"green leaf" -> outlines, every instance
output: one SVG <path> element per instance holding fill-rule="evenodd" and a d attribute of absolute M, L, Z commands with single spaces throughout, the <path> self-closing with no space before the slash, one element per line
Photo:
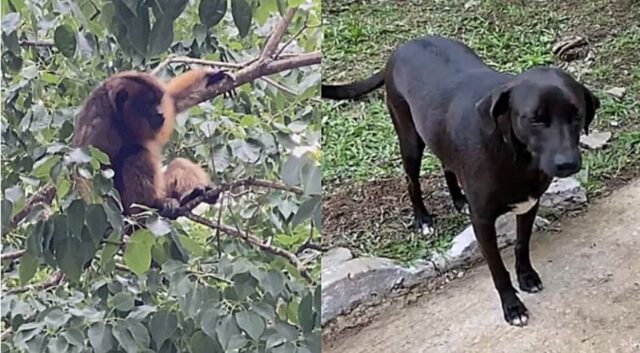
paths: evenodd
<path fill-rule="evenodd" d="M 82 231 L 84 226 L 85 216 L 85 212 L 87 207 L 83 200 L 77 199 L 72 202 L 67 209 L 67 218 L 69 229 L 73 235 L 80 239 Z"/>
<path fill-rule="evenodd" d="M 214 26 L 220 22 L 224 16 L 227 10 L 227 0 L 201 0 L 198 10 L 199 18 L 201 23 L 208 28 Z"/>
<path fill-rule="evenodd" d="M 170 223 L 159 217 L 153 216 L 148 219 L 146 223 L 146 227 L 156 236 L 162 236 L 171 233 L 171 227 Z"/>
<path fill-rule="evenodd" d="M 40 179 L 44 179 L 50 176 L 50 172 L 54 165 L 61 160 L 61 156 L 57 155 L 52 155 L 47 157 L 46 157 L 39 160 L 34 164 L 33 175 Z"/>
<path fill-rule="evenodd" d="M 214 345 L 214 341 L 201 331 L 196 331 L 192 336 L 189 343 L 192 353 L 211 353 Z"/>
<path fill-rule="evenodd" d="M 218 340 L 225 349 L 227 349 L 232 338 L 242 332 L 240 330 L 233 315 L 227 315 L 219 319 L 218 325 L 216 329 Z"/>
<path fill-rule="evenodd" d="M 109 226 L 106 213 L 103 206 L 98 204 L 92 204 L 87 207 L 85 218 L 86 218 L 86 225 L 93 239 L 97 246 L 103 238 Z"/>
<path fill-rule="evenodd" d="M 24 286 L 31 280 L 35 274 L 38 268 L 39 262 L 38 258 L 28 252 L 23 254 L 20 260 L 19 268 L 18 268 L 20 283 Z"/>
<path fill-rule="evenodd" d="M 13 209 L 13 204 L 10 200 L 6 199 L 2 199 L 0 207 L 0 211 L 1 217 L 0 224 L 2 229 L 2 233 L 4 236 L 4 234 L 8 229 Z"/>
<path fill-rule="evenodd" d="M 194 240 L 187 236 L 181 235 L 178 238 L 182 246 L 192 255 L 198 257 L 200 257 L 204 255 L 204 249 L 200 243 Z"/>
<path fill-rule="evenodd" d="M 18 29 L 21 20 L 20 13 L 16 12 L 12 12 L 7 14 L 1 19 L 2 32 L 9 33 L 13 32 Z"/>
<path fill-rule="evenodd" d="M 284 164 L 281 169 L 280 176 L 284 183 L 289 186 L 294 186 L 298 184 L 300 180 L 300 171 L 306 161 L 299 157 L 291 155 Z"/>
<path fill-rule="evenodd" d="M 251 305 L 251 309 L 255 312 L 262 316 L 265 320 L 273 321 L 275 318 L 275 311 L 274 307 L 266 302 L 262 301 L 263 302 L 253 302 Z"/>
<path fill-rule="evenodd" d="M 107 198 L 104 203 L 104 210 L 107 216 L 109 222 L 116 232 L 120 232 L 123 226 L 124 221 L 123 220 L 122 213 L 116 202 L 113 198 Z"/>
<path fill-rule="evenodd" d="M 248 273 L 243 273 L 233 277 L 234 287 L 236 293 L 238 297 L 238 300 L 243 300 L 255 292 L 255 289 L 257 285 L 257 280 L 252 276 Z"/>
<path fill-rule="evenodd" d="M 315 196 L 306 200 L 301 204 L 292 220 L 291 224 L 295 227 L 301 223 L 305 220 L 311 218 L 316 210 L 321 207 L 321 196 Z"/>
<path fill-rule="evenodd" d="M 69 347 L 69 343 L 67 341 L 64 337 L 60 335 L 50 340 L 47 346 L 50 353 L 62 353 L 66 352 Z"/>
<path fill-rule="evenodd" d="M 69 343 L 70 344 L 79 347 L 85 347 L 84 337 L 82 331 L 76 328 L 68 328 L 64 333 L 63 331 L 62 335 Z"/>
<path fill-rule="evenodd" d="M 302 171 L 304 192 L 308 195 L 322 195 L 321 178 L 321 172 L 319 167 L 311 163 L 309 163 Z"/>
<path fill-rule="evenodd" d="M 133 308 L 134 304 L 134 298 L 132 294 L 128 292 L 119 292 L 109 299 L 109 306 L 119 311 L 124 312 L 128 312 Z"/>
<path fill-rule="evenodd" d="M 72 58 L 74 55 L 76 50 L 77 40 L 75 34 L 75 32 L 70 25 L 65 24 L 65 25 L 58 26 L 54 32 L 54 43 L 55 45 L 65 57 Z"/>
<path fill-rule="evenodd" d="M 61 327 L 66 324 L 71 317 L 70 313 L 66 313 L 61 309 L 56 307 L 51 309 L 44 318 L 44 322 L 50 330 L 55 330 Z"/>
<path fill-rule="evenodd" d="M 91 325 L 88 331 L 89 341 L 95 353 L 106 353 L 110 351 L 114 348 L 113 342 L 113 338 L 110 326 L 106 325 L 102 322 L 96 322 Z"/>
<path fill-rule="evenodd" d="M 200 318 L 200 326 L 205 333 L 211 338 L 214 339 L 216 338 L 216 331 L 219 314 L 219 310 L 214 307 L 208 307 L 201 313 Z"/>
<path fill-rule="evenodd" d="M 261 286 L 274 297 L 277 297 L 281 293 L 284 288 L 284 277 L 281 272 L 274 270 L 269 270 L 263 278 L 262 277 Z"/>
<path fill-rule="evenodd" d="M 149 337 L 149 333 L 146 327 L 139 321 L 129 318 L 125 320 L 125 321 L 128 326 L 128 329 L 132 336 L 138 343 L 144 347 L 148 347 L 152 339 Z"/>
<path fill-rule="evenodd" d="M 157 56 L 165 52 L 169 48 L 173 41 L 173 20 L 165 16 L 166 17 L 162 17 L 153 24 L 149 37 L 149 46 L 148 55 L 152 57 Z"/>
<path fill-rule="evenodd" d="M 141 347 L 135 340 L 127 328 L 127 323 L 120 321 L 114 326 L 113 330 L 113 334 L 116 339 L 120 345 L 124 348 L 127 353 L 138 353 Z"/>
<path fill-rule="evenodd" d="M 131 236 L 127 244 L 123 258 L 125 263 L 136 275 L 141 276 L 149 269 L 151 262 L 151 249 L 154 245 L 155 239 L 149 230 L 145 229 L 140 229 Z"/>
<path fill-rule="evenodd" d="M 236 313 L 236 319 L 238 326 L 248 334 L 254 341 L 258 341 L 263 332 L 265 328 L 265 324 L 261 317 L 257 314 L 253 312 L 245 311 Z"/>
<path fill-rule="evenodd" d="M 251 163 L 257 162 L 260 157 L 260 153 L 261 147 L 256 143 L 252 141 L 235 140 L 230 143 L 233 150 L 233 154 L 239 159 L 244 162 Z"/>
<path fill-rule="evenodd" d="M 313 298 L 312 292 L 310 292 L 303 297 L 299 305 L 298 310 L 298 315 L 299 323 L 301 327 L 304 334 L 308 334 L 313 331 L 314 325 Z"/>
<path fill-rule="evenodd" d="M 231 5 L 232 15 L 234 23 L 238 29 L 240 37 L 243 38 L 248 34 L 251 25 L 252 15 L 252 10 L 250 4 L 245 0 L 233 0 Z"/>
<path fill-rule="evenodd" d="M 163 310 L 156 313 L 153 317 L 150 323 L 150 327 L 151 335 L 157 347 L 161 347 L 164 342 L 173 335 L 177 328 L 177 320 L 176 316 L 172 313 Z"/>

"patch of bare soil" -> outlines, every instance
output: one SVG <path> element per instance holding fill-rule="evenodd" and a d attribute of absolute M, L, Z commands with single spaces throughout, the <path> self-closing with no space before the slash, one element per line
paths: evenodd
<path fill-rule="evenodd" d="M 413 236 L 413 213 L 407 190 L 407 185 L 403 177 L 370 181 L 357 185 L 343 185 L 334 193 L 324 197 L 322 208 L 323 219 L 322 226 L 322 241 L 324 247 L 346 246 L 357 252 L 364 244 L 381 243 L 407 240 Z M 443 177 L 430 175 L 422 178 L 421 183 L 426 208 L 436 217 L 436 227 L 439 233 L 432 241 L 437 241 L 453 231 L 460 229 L 466 217 L 457 213 L 454 208 Z"/>

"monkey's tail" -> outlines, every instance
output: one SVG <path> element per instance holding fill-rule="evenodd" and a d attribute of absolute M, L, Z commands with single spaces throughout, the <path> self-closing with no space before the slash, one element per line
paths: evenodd
<path fill-rule="evenodd" d="M 359 98 L 384 85 L 384 71 L 380 70 L 373 75 L 363 80 L 354 82 L 349 84 L 339 85 L 321 85 L 321 97 L 337 100 L 354 99 Z"/>

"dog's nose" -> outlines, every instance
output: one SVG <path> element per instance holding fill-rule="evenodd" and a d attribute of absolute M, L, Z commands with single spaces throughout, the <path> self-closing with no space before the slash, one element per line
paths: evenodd
<path fill-rule="evenodd" d="M 554 159 L 554 163 L 556 168 L 558 177 L 565 177 L 575 173 L 579 170 L 580 166 L 579 160 L 566 155 L 557 155 Z"/>

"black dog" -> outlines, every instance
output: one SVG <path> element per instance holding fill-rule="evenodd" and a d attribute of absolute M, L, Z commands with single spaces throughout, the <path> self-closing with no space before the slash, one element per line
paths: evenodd
<path fill-rule="evenodd" d="M 432 232 L 433 222 L 423 203 L 419 180 L 419 171 L 425 145 L 443 163 L 445 179 L 456 208 L 460 211 L 468 204 L 473 227 L 502 303 L 505 320 L 513 325 L 526 325 L 528 318 L 527 310 L 516 294 L 497 247 L 495 223 L 498 216 L 511 211 L 517 214 L 516 271 L 520 288 L 529 293 L 543 289 L 540 278 L 530 263 L 529 242 L 540 196 L 546 191 L 553 177 L 566 177 L 577 172 L 581 166 L 579 138 L 581 128 L 586 132 L 601 102 L 588 89 L 560 70 L 552 68 L 534 68 L 517 75 L 497 72 L 486 65 L 470 48 L 459 42 L 441 37 L 425 37 L 400 45 L 391 56 L 385 68 L 371 77 L 348 85 L 322 86 L 322 97 L 334 99 L 355 99 L 385 84 L 388 109 L 398 136 L 417 228 L 424 233 Z"/>

